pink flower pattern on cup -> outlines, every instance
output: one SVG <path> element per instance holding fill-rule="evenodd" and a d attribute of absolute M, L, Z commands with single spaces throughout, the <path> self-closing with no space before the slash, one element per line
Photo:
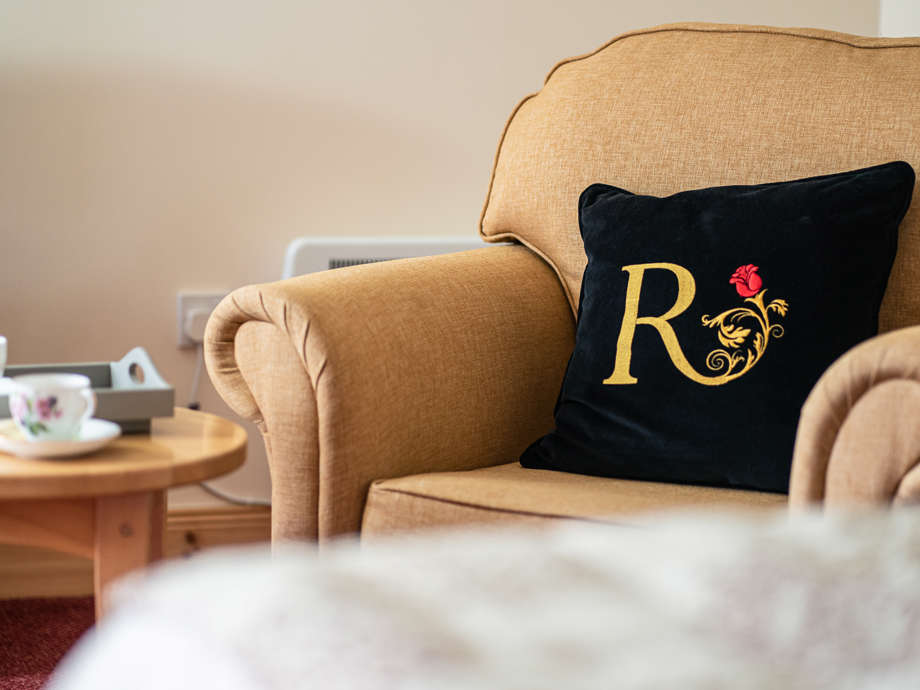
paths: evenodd
<path fill-rule="evenodd" d="M 58 401 L 55 396 L 38 397 L 35 404 L 37 415 L 33 411 L 30 401 L 24 396 L 20 394 L 14 394 L 10 401 L 10 410 L 12 415 L 28 428 L 31 433 L 37 434 L 48 430 L 44 422 L 60 418 L 63 412 L 57 405 Z"/>
<path fill-rule="evenodd" d="M 62 411 L 57 406 L 57 399 L 54 395 L 47 397 L 39 397 L 36 402 L 39 418 L 43 421 L 47 421 L 53 418 L 60 418 Z"/>
<path fill-rule="evenodd" d="M 74 373 L 56 374 L 31 374 L 13 378 L 11 395 L 9 397 L 10 409 L 16 425 L 26 439 L 35 441 L 54 440 L 73 440 L 79 437 L 84 422 L 91 418 L 96 406 L 96 397 L 88 377 Z"/>

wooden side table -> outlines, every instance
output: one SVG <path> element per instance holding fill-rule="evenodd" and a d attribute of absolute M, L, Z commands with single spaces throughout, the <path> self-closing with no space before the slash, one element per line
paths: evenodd
<path fill-rule="evenodd" d="M 204 480 L 238 468 L 246 458 L 246 432 L 234 423 L 211 414 L 176 407 L 174 418 L 153 419 L 151 434 L 124 435 L 97 453 L 81 458 L 47 460 L 23 459 L 0 452 L 0 542 L 45 547 L 94 559 L 94 590 L 97 619 L 105 608 L 104 588 L 110 581 L 134 569 L 141 568 L 162 557 L 165 519 L 165 492 L 168 487 Z"/>

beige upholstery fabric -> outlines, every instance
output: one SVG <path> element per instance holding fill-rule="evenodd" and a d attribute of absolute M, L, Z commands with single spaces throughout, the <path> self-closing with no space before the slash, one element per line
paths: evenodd
<path fill-rule="evenodd" d="M 516 462 L 472 471 L 434 473 L 377 481 L 371 487 L 362 527 L 362 537 L 376 536 L 400 530 L 447 526 L 456 524 L 481 523 L 550 524 L 560 519 L 574 519 L 628 523 L 644 511 L 664 509 L 752 508 L 784 506 L 787 499 L 785 495 L 749 491 L 603 478 L 542 470 L 524 469 Z"/>
<path fill-rule="evenodd" d="M 243 323 L 236 335 L 234 350 L 244 356 L 237 357 L 243 378 L 256 406 L 254 418 L 263 436 L 272 480 L 272 504 L 279 508 L 272 512 L 272 536 L 274 541 L 318 535 L 318 490 L 304 488 L 317 486 L 319 474 L 318 418 L 316 396 L 310 378 L 288 333 L 270 322 L 251 320 Z"/>
<path fill-rule="evenodd" d="M 548 259 L 562 277 L 571 305 L 576 306 L 585 259 L 577 221 L 577 198 L 588 184 L 603 181 L 635 192 L 662 195 L 705 186 L 776 181 L 836 172 L 903 158 L 920 171 L 920 39 L 865 38 L 826 31 L 702 24 L 677 24 L 624 34 L 589 55 L 564 61 L 552 70 L 541 92 L 523 100 L 509 120 L 499 146 L 490 189 L 482 215 L 481 234 L 488 240 L 518 239 Z M 920 204 L 914 203 L 903 223 L 901 244 L 882 312 L 882 331 L 920 322 L 920 293 L 913 282 L 920 259 Z"/>
<path fill-rule="evenodd" d="M 428 258 L 402 260 L 335 270 L 236 290 L 223 301 L 209 321 L 205 338 L 207 367 L 218 392 L 240 414 L 258 422 L 266 438 L 273 479 L 273 533 L 276 538 L 326 537 L 359 529 L 368 487 L 373 479 L 430 471 L 472 468 L 510 462 L 535 438 L 552 428 L 552 410 L 574 339 L 573 320 L 556 275 L 527 248 L 508 246 Z"/>
<path fill-rule="evenodd" d="M 831 366 L 818 382 L 804 405 L 797 433 L 790 485 L 790 504 L 797 507 L 824 500 L 830 505 L 855 502 L 920 502 L 920 346 L 919 326 L 889 333 L 872 339 L 852 349 Z"/>
<path fill-rule="evenodd" d="M 577 224 L 576 201 L 583 188 L 592 182 L 609 182 L 639 193 L 665 194 L 702 186 L 790 179 L 902 159 L 920 170 L 920 39 L 864 38 L 814 30 L 691 24 L 660 27 L 620 36 L 590 55 L 559 63 L 540 93 L 524 100 L 512 115 L 500 143 L 480 228 L 486 240 L 517 239 L 530 247 L 501 247 L 447 256 L 367 265 L 238 289 L 222 302 L 211 318 L 205 338 L 206 362 L 216 389 L 239 414 L 257 422 L 265 438 L 273 480 L 273 534 L 276 539 L 322 538 L 359 529 L 363 514 L 368 533 L 456 522 L 516 519 L 541 523 L 560 518 L 607 519 L 646 509 L 715 503 L 773 504 L 784 499 L 771 495 L 525 471 L 509 462 L 552 425 L 552 410 L 574 338 L 573 313 L 585 260 Z M 920 436 L 917 427 L 920 328 L 873 340 L 844 357 L 820 382 L 803 410 L 792 475 L 792 501 L 915 500 L 920 494 Z M 882 331 L 920 323 L 920 293 L 913 284 L 920 256 L 920 193 L 902 224 L 900 247 L 881 314 Z M 372 480 L 392 478 L 375 485 L 365 514 L 365 500 Z"/>

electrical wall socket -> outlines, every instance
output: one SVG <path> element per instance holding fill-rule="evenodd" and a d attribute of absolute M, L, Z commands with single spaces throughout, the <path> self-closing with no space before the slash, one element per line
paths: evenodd
<path fill-rule="evenodd" d="M 187 337 L 184 331 L 185 318 L 189 311 L 195 309 L 205 309 L 210 312 L 214 309 L 227 293 L 226 291 L 200 292 L 183 291 L 178 293 L 177 300 L 177 328 L 178 338 L 177 343 L 179 348 L 192 348 L 197 344 Z"/>

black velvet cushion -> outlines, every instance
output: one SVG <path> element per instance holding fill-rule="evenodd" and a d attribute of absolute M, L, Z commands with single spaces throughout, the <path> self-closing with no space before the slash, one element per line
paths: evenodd
<path fill-rule="evenodd" d="M 579 200 L 579 219 L 588 261 L 582 285 L 575 346 L 555 409 L 556 430 L 533 443 L 521 456 L 522 466 L 614 477 L 787 491 L 795 432 L 801 406 L 822 372 L 847 349 L 877 333 L 879 309 L 897 246 L 898 226 L 909 205 L 915 174 L 908 163 L 896 162 L 855 171 L 788 182 L 692 190 L 664 198 L 637 195 L 602 183 L 587 187 Z"/>

